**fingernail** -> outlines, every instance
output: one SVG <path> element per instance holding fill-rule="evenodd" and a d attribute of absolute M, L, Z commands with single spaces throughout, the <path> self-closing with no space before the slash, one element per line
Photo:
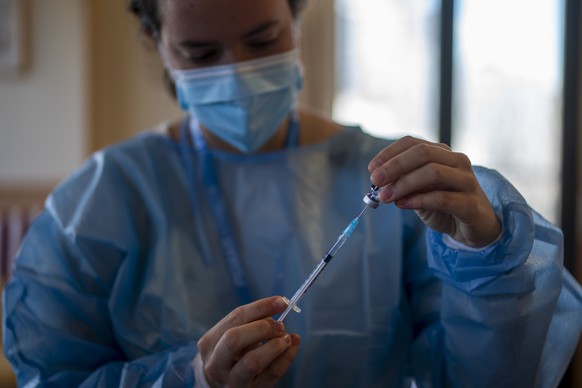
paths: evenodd
<path fill-rule="evenodd" d="M 381 166 L 383 164 L 380 161 L 376 160 L 375 160 L 371 162 L 368 167 L 369 172 L 371 172 L 375 170 Z"/>
<path fill-rule="evenodd" d="M 395 204 L 400 208 L 408 208 L 409 206 L 409 200 L 407 199 L 402 199 L 395 202 Z"/>
<path fill-rule="evenodd" d="M 288 334 L 284 336 L 283 339 L 285 342 L 286 343 L 290 345 L 292 342 L 291 336 Z"/>
<path fill-rule="evenodd" d="M 287 306 L 287 305 L 283 299 L 283 298 L 278 297 L 280 298 L 275 299 L 275 300 L 273 303 L 273 307 L 275 307 L 277 309 L 283 308 L 283 307 Z"/>
<path fill-rule="evenodd" d="M 274 321 L 274 325 L 276 332 L 280 333 L 284 332 L 285 329 L 283 324 L 282 322 Z"/>
<path fill-rule="evenodd" d="M 393 189 L 389 186 L 385 186 L 380 193 L 380 198 L 382 201 L 386 201 L 386 202 L 391 200 L 394 194 Z"/>
<path fill-rule="evenodd" d="M 378 186 L 381 186 L 386 178 L 386 176 L 383 170 L 382 169 L 378 169 L 372 174 L 371 179 L 372 183 L 373 183 Z"/>

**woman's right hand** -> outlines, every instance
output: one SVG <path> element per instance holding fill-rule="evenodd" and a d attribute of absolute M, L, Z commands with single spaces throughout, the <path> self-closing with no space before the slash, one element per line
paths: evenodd
<path fill-rule="evenodd" d="M 203 369 L 208 384 L 212 387 L 231 387 L 274 386 L 280 378 L 284 375 L 297 353 L 300 340 L 298 335 L 286 333 L 283 324 L 272 319 L 273 315 L 281 312 L 287 307 L 282 298 L 277 296 L 259 300 L 235 309 L 203 335 L 198 342 L 198 347 L 203 363 Z"/>

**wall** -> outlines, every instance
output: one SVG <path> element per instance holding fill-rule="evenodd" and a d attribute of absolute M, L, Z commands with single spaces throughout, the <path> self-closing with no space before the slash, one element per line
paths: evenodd
<path fill-rule="evenodd" d="M 138 27 L 125 8 L 126 1 L 112 0 L 89 1 L 85 0 L 27 0 L 28 15 L 26 29 L 30 35 L 28 41 L 30 57 L 29 65 L 21 71 L 0 73 L 0 191 L 7 187 L 50 187 L 71 173 L 91 152 L 109 144 L 125 139 L 168 118 L 178 117 L 181 113 L 165 90 L 161 79 L 162 68 L 154 52 L 145 47 L 138 34 Z"/>
<path fill-rule="evenodd" d="M 0 73 L 0 185 L 51 184 L 69 174 L 83 158 L 86 144 L 86 56 L 84 50 L 87 35 L 83 26 L 84 2 L 77 0 L 28 0 L 28 15 L 25 27 L 29 34 L 28 47 L 30 58 L 28 67 L 19 73 Z"/>
<path fill-rule="evenodd" d="M 161 64 L 154 49 L 148 47 L 140 36 L 137 23 L 124 7 L 127 1 L 111 0 L 101 0 L 87 2 L 90 31 L 89 41 L 91 59 L 89 63 L 90 81 L 90 110 L 89 114 L 91 151 L 127 138 L 142 130 L 152 127 L 168 119 L 179 117 L 182 113 L 165 89 L 162 79 L 163 73 Z"/>

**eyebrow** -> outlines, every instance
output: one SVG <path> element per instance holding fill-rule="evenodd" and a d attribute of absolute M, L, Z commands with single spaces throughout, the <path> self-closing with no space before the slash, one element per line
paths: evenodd
<path fill-rule="evenodd" d="M 280 23 L 277 21 L 268 21 L 251 31 L 245 34 L 244 35 L 245 38 L 250 38 L 266 31 L 273 27 L 278 26 Z"/>
<path fill-rule="evenodd" d="M 246 39 L 252 38 L 253 36 L 258 35 L 280 24 L 278 21 L 269 21 L 256 28 L 251 31 L 244 34 L 243 37 Z M 181 41 L 178 45 L 183 47 L 194 48 L 199 48 L 204 47 L 215 46 L 219 43 L 212 41 L 199 41 L 187 39 L 188 40 Z"/>
<path fill-rule="evenodd" d="M 208 41 L 207 42 L 201 41 L 188 40 L 184 40 L 178 44 L 178 46 L 190 48 L 195 48 L 212 46 L 216 46 L 217 44 L 216 42 Z"/>

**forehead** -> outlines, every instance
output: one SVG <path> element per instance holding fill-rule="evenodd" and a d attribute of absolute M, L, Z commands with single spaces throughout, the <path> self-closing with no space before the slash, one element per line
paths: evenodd
<path fill-rule="evenodd" d="M 159 0 L 159 8 L 162 30 L 172 35 L 176 34 L 183 37 L 194 36 L 198 39 L 214 40 L 226 35 L 237 33 L 243 34 L 267 22 L 290 22 L 292 18 L 291 11 L 287 0 Z"/>

